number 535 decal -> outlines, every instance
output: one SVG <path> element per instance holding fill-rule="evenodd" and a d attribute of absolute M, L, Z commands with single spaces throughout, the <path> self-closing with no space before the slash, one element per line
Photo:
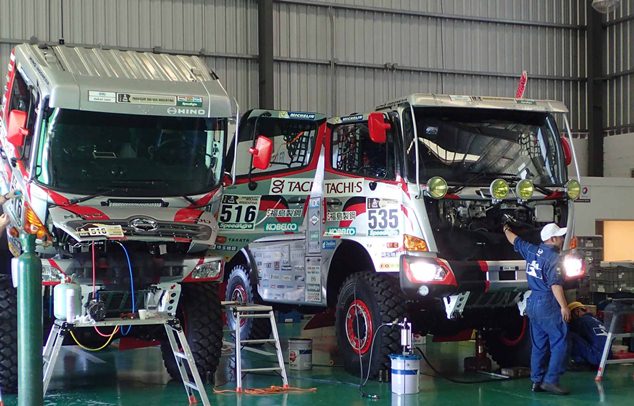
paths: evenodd
<path fill-rule="evenodd" d="M 394 229 L 398 228 L 399 222 L 399 213 L 397 208 L 383 208 L 379 209 L 370 209 L 367 211 L 368 219 L 368 227 L 370 230 L 383 229 Z"/>

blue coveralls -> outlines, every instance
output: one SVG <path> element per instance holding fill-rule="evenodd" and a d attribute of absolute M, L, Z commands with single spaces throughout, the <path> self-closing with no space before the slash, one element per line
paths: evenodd
<path fill-rule="evenodd" d="M 590 314 L 586 313 L 580 317 L 573 319 L 570 324 L 570 333 L 569 333 L 571 349 L 571 359 L 578 363 L 587 363 L 596 366 L 600 364 L 602 354 L 607 338 L 607 331 L 604 325 L 597 319 Z"/>
<path fill-rule="evenodd" d="M 530 328 L 532 345 L 531 358 L 531 380 L 535 383 L 542 383 L 559 384 L 559 379 L 566 369 L 567 349 L 567 335 L 568 327 L 561 314 L 560 307 L 552 291 L 550 286 L 562 284 L 562 279 L 557 269 L 559 254 L 555 247 L 546 244 L 534 245 L 517 237 L 514 243 L 514 249 L 521 254 L 527 263 L 526 273 L 529 287 L 532 292 L 527 301 L 527 312 L 530 322 Z M 546 369 L 546 363 L 550 351 L 550 359 Z"/>

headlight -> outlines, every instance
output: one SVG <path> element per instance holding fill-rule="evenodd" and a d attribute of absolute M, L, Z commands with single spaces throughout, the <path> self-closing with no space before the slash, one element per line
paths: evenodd
<path fill-rule="evenodd" d="M 212 280 L 216 279 L 220 276 L 222 268 L 221 261 L 218 260 L 214 261 L 210 261 L 196 266 L 194 270 L 183 280 L 188 282 L 206 280 Z"/>
<path fill-rule="evenodd" d="M 580 195 L 581 191 L 581 186 L 580 184 L 577 180 L 573 179 L 569 181 L 568 181 L 566 185 L 565 186 L 568 197 L 572 200 L 576 200 Z"/>
<path fill-rule="evenodd" d="M 528 179 L 525 179 L 518 182 L 516 186 L 516 194 L 520 200 L 529 200 L 532 196 L 534 192 L 534 185 L 532 181 Z"/>
<path fill-rule="evenodd" d="M 438 176 L 434 176 L 428 180 L 426 190 L 429 195 L 430 196 L 435 199 L 442 199 L 446 194 L 448 190 L 448 184 L 443 178 Z"/>
<path fill-rule="evenodd" d="M 581 258 L 573 255 L 566 255 L 563 260 L 563 268 L 566 279 L 577 279 L 585 274 L 585 267 L 583 262 Z"/>
<path fill-rule="evenodd" d="M 434 281 L 439 281 L 443 280 L 446 276 L 446 271 L 440 266 L 436 264 L 427 262 L 420 261 L 416 261 L 409 264 L 410 273 L 415 282 L 420 282 L 422 283 Z"/>
<path fill-rule="evenodd" d="M 428 252 L 428 247 L 425 240 L 415 236 L 404 234 L 403 239 L 403 244 L 406 250 L 411 251 Z"/>
<path fill-rule="evenodd" d="M 490 192 L 493 198 L 497 200 L 501 200 L 507 197 L 509 190 L 509 185 L 504 179 L 498 178 L 493 181 L 490 186 Z"/>

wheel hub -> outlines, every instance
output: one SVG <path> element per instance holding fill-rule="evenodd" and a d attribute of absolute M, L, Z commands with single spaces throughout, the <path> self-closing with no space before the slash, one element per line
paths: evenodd
<path fill-rule="evenodd" d="M 365 302 L 359 299 L 355 299 L 349 306 L 346 315 L 346 320 L 345 327 L 346 335 L 349 344 L 355 353 L 362 355 L 368 352 L 372 343 L 373 333 L 373 325 L 370 311 Z"/>
<path fill-rule="evenodd" d="M 231 297 L 231 301 L 233 301 L 241 303 L 246 303 L 248 298 L 248 296 L 246 290 L 244 286 L 239 284 L 235 286 L 232 292 Z M 240 322 L 240 326 L 242 327 L 246 324 L 247 320 L 245 319 L 241 319 Z"/>

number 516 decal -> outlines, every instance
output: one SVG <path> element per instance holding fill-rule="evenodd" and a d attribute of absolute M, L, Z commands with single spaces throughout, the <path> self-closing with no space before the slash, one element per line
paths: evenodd
<path fill-rule="evenodd" d="M 257 218 L 260 200 L 260 196 L 223 195 L 222 204 L 220 209 L 219 226 L 221 229 L 232 230 L 250 230 L 254 229 L 254 225 Z"/>

